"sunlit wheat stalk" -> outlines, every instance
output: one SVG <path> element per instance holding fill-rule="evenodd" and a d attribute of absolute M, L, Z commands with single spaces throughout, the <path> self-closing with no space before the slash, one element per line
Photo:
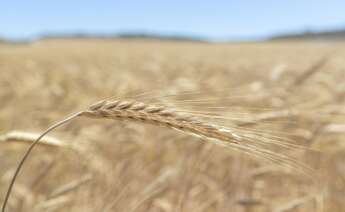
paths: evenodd
<path fill-rule="evenodd" d="M 180 112 L 163 106 L 147 104 L 135 101 L 113 100 L 108 101 L 104 100 L 97 103 L 91 106 L 86 110 L 76 113 L 53 125 L 40 135 L 30 146 L 20 162 L 13 177 L 5 197 L 1 212 L 5 212 L 7 203 L 12 189 L 16 179 L 25 161 L 36 144 L 48 133 L 54 129 L 68 122 L 77 117 L 85 117 L 101 119 L 133 120 L 134 121 L 167 127 L 211 141 L 222 146 L 229 147 L 246 152 L 252 155 L 262 157 L 278 163 L 289 162 L 289 157 L 267 150 L 258 148 L 255 145 L 252 137 L 244 135 L 239 135 L 233 132 L 229 129 L 206 121 L 196 115 Z M 296 161 L 290 161 L 290 165 L 294 167 Z"/>

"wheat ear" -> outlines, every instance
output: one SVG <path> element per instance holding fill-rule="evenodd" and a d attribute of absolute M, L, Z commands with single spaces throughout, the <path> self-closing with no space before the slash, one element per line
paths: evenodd
<path fill-rule="evenodd" d="M 205 138 L 231 142 L 236 143 L 236 136 L 227 129 L 220 126 L 209 123 L 195 116 L 175 111 L 172 109 L 162 106 L 150 105 L 135 101 L 122 101 L 119 100 L 115 101 L 105 101 L 91 107 L 87 110 L 80 113 L 79 116 L 85 116 L 91 118 L 102 118 L 115 119 L 132 120 L 171 128 L 200 137 L 205 137 Z"/>

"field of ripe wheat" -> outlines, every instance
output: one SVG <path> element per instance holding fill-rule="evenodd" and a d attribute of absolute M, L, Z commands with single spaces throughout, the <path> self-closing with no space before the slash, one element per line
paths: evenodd
<path fill-rule="evenodd" d="M 103 211 L 158 212 L 214 212 L 233 211 L 237 212 L 344 211 L 345 205 L 345 44 L 321 42 L 208 43 L 143 40 L 51 39 L 25 44 L 0 44 L 0 203 L 4 203 L 6 192 L 20 160 L 27 149 L 43 131 L 53 124 L 72 114 L 79 112 L 76 117 L 48 134 L 33 149 L 18 176 L 8 200 L 6 211 L 11 212 Z"/>

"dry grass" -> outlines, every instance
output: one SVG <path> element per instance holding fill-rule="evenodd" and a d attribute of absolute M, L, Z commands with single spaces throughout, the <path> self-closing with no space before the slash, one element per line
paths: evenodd
<path fill-rule="evenodd" d="M 344 77 L 341 45 L 296 43 L 228 44 L 217 45 L 161 42 L 121 41 L 52 41 L 39 42 L 29 46 L 0 46 L 0 83 L 3 108 L 0 112 L 0 126 L 3 140 L 32 141 L 37 135 L 22 133 L 6 133 L 14 129 L 41 130 L 53 122 L 74 111 L 83 111 L 80 116 L 135 121 L 129 122 L 106 122 L 102 120 L 77 119 L 57 130 L 54 136 L 69 148 L 47 148 L 42 145 L 33 153 L 20 176 L 11 196 L 8 211 L 227 211 L 341 211 L 344 206 L 341 195 L 345 190 L 343 163 L 344 148 L 342 144 L 344 119 L 343 103 L 344 85 L 342 81 Z M 10 142 L 1 142 L 0 161 L 1 170 L 0 181 L 2 198 L 20 156 L 27 146 Z M 84 106 L 97 99 L 114 95 L 122 101 L 107 99 L 85 110 Z M 179 132 L 156 126 L 157 124 L 180 130 Z M 44 144 L 52 143 L 49 137 Z M 199 92 L 184 92 L 191 89 Z M 151 123 L 145 126 L 139 122 Z"/>

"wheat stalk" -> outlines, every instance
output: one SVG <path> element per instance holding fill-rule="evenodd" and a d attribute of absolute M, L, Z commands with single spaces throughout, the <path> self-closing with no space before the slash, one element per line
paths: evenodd
<path fill-rule="evenodd" d="M 300 168 L 304 166 L 283 155 L 278 154 L 268 150 L 258 148 L 249 136 L 236 134 L 228 128 L 205 121 L 202 117 L 191 113 L 180 112 L 164 106 L 147 104 L 132 100 L 128 101 L 124 100 L 104 100 L 92 105 L 87 109 L 74 114 L 59 122 L 51 126 L 38 137 L 30 146 L 20 162 L 12 179 L 8 188 L 2 208 L 2 212 L 4 212 L 14 183 L 24 163 L 34 147 L 45 135 L 54 129 L 68 122 L 77 117 L 83 117 L 103 119 L 133 120 L 134 121 L 167 127 L 208 140 L 220 145 L 237 149 L 252 155 L 261 157 L 279 163 L 290 162 L 290 165 Z"/>

